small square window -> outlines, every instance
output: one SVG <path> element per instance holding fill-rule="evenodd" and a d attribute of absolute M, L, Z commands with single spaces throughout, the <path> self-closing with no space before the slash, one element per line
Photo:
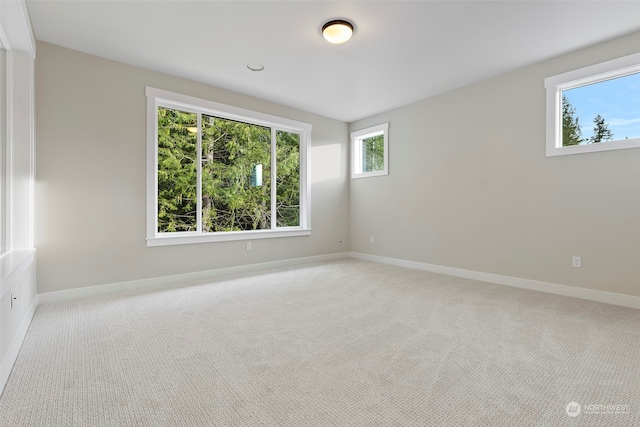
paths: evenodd
<path fill-rule="evenodd" d="M 375 176 L 388 175 L 388 123 L 385 123 L 357 131 L 351 133 L 352 178 L 370 177 Z"/>

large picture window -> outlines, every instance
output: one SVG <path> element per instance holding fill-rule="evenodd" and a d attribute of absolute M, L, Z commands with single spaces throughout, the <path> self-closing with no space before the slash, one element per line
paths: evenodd
<path fill-rule="evenodd" d="M 160 245 L 305 235 L 310 235 L 308 196 L 307 157 L 311 125 L 147 87 L 148 111 L 148 168 L 147 241 L 150 246 Z"/>
<path fill-rule="evenodd" d="M 547 138 L 546 155 L 551 156 L 640 147 L 640 76 L 640 54 L 635 54 L 550 77 L 544 80 L 547 93 Z"/>

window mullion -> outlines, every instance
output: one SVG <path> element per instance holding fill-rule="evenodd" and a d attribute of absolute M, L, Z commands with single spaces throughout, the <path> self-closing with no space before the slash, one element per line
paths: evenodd
<path fill-rule="evenodd" d="M 277 206 L 276 202 L 277 192 L 276 183 L 277 163 L 276 138 L 276 129 L 271 127 L 271 192 L 271 229 L 277 229 Z"/>
<path fill-rule="evenodd" d="M 198 112 L 197 117 L 197 163 L 196 162 L 197 170 L 197 210 L 196 214 L 197 232 L 201 233 L 203 232 L 202 215 L 202 146 L 202 114 Z"/>
<path fill-rule="evenodd" d="M 147 166 L 148 171 L 153 170 L 153 174 L 150 178 L 148 174 L 148 180 L 152 180 L 154 188 L 152 204 L 153 214 L 152 221 L 154 222 L 149 221 L 149 213 L 148 216 L 147 232 L 148 236 L 156 236 L 159 232 L 159 196 L 158 175 L 159 171 L 158 162 L 159 155 L 158 118 L 158 114 L 159 106 L 155 99 L 153 102 L 153 115 L 147 117 L 148 123 L 148 131 L 150 128 L 151 120 L 153 120 L 153 133 L 154 143 L 153 156 L 150 163 L 149 158 L 150 154 L 148 149 Z M 148 100 L 148 109 L 151 110 L 150 105 L 150 100 Z"/>

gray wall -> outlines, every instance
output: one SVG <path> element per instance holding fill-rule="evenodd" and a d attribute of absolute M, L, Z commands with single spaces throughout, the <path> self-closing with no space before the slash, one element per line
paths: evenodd
<path fill-rule="evenodd" d="M 640 296 L 640 150 L 636 149 L 546 158 L 545 153 L 545 77 L 636 52 L 640 43 L 639 32 L 365 119 L 347 124 L 190 81 L 129 66 L 40 42 L 36 62 L 36 125 L 37 143 L 36 230 L 38 293 L 351 250 L 357 252 L 599 290 Z M 218 243 L 147 248 L 145 244 L 145 89 L 147 85 L 312 123 L 312 237 L 254 240 L 252 253 L 244 251 L 244 242 Z M 348 181 L 347 164 L 348 131 L 390 121 L 390 176 Z M 582 256 L 583 268 L 571 268 L 572 255 Z"/>
<path fill-rule="evenodd" d="M 348 124 L 306 113 L 198 83 L 125 65 L 45 43 L 38 43 L 36 63 L 36 131 L 37 137 L 36 232 L 38 292 L 42 293 L 82 287 L 279 260 L 348 251 L 348 197 L 347 156 Z M 305 122 L 312 123 L 312 236 L 254 240 L 252 252 L 246 252 L 243 241 L 148 248 L 145 243 L 146 85 Z"/>
<path fill-rule="evenodd" d="M 390 176 L 352 180 L 350 190 L 350 250 L 356 252 L 618 293 L 640 296 L 640 149 L 634 149 L 545 158 L 545 77 L 637 52 L 640 46 L 640 32 L 578 51 L 353 123 L 350 131 L 390 121 Z M 582 256 L 582 269 L 571 268 L 572 255 Z M 370 236 L 375 236 L 375 244 L 368 243 Z"/>

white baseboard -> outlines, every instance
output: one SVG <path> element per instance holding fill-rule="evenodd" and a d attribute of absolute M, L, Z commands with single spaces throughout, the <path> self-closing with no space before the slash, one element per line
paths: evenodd
<path fill-rule="evenodd" d="M 276 261 L 216 269 L 168 276 L 99 285 L 38 294 L 38 304 L 55 302 L 91 296 L 110 294 L 116 292 L 161 286 L 171 285 L 210 279 L 230 275 L 248 273 L 268 269 L 288 267 L 309 263 L 345 258 L 350 255 L 346 252 L 336 253 Z"/>
<path fill-rule="evenodd" d="M 596 290 L 576 287 L 494 274 L 437 265 L 354 252 L 349 252 L 350 257 L 368 261 L 426 271 L 453 276 L 471 279 L 514 287 L 595 301 L 628 307 L 640 309 L 640 297 Z"/>
<path fill-rule="evenodd" d="M 231 275 L 247 273 L 276 268 L 284 268 L 309 263 L 326 261 L 348 257 L 391 265 L 482 281 L 503 285 L 555 294 L 640 309 L 640 297 L 539 281 L 456 268 L 399 259 L 354 252 L 342 252 L 331 254 L 314 256 L 254 264 L 160 277 L 123 282 L 38 294 L 37 298 L 38 304 L 61 301 L 90 296 L 103 295 L 123 291 L 185 283 Z"/>
<path fill-rule="evenodd" d="M 21 347 L 36 309 L 38 299 L 34 298 L 33 302 L 22 320 L 5 358 L 2 362 L 0 370 L 0 394 L 3 391 L 12 369 L 18 356 Z"/>

